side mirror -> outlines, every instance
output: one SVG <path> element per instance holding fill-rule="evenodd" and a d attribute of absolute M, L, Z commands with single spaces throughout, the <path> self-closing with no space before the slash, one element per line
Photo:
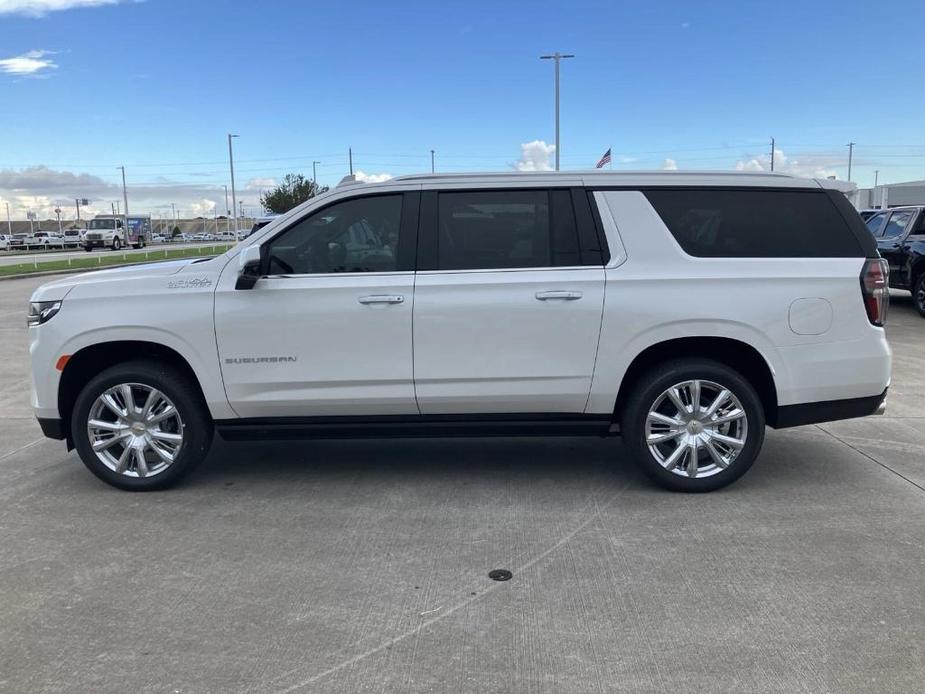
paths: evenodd
<path fill-rule="evenodd" d="M 253 288 L 261 275 L 261 247 L 258 245 L 250 245 L 242 250 L 239 256 L 239 267 L 238 276 L 235 287 L 236 290 L 248 290 Z"/>

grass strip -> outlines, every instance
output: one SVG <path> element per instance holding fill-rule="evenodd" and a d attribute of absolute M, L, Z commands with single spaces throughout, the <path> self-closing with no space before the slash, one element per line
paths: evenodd
<path fill-rule="evenodd" d="M 100 254 L 88 253 L 84 256 L 80 256 L 54 260 L 41 260 L 39 256 L 26 262 L 0 265 L 0 276 L 24 276 L 42 272 L 91 270 L 128 264 L 210 256 L 225 252 L 232 244 L 217 244 L 198 248 L 169 249 L 152 248 L 135 251 L 127 251 L 120 254 Z"/>

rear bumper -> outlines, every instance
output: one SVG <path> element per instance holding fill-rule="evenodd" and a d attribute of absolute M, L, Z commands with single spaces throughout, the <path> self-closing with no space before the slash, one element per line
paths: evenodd
<path fill-rule="evenodd" d="M 62 420 L 58 418 L 43 418 L 39 417 L 37 419 L 44 435 L 49 438 L 60 440 L 66 439 L 66 435 Z"/>
<path fill-rule="evenodd" d="M 774 428 L 785 428 L 817 423 L 884 414 L 887 394 L 887 388 L 879 395 L 858 398 L 824 401 L 781 406 L 777 408 L 775 420 L 767 422 Z"/>

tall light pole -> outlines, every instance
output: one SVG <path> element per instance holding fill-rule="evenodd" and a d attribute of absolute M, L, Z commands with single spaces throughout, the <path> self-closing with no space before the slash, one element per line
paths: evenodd
<path fill-rule="evenodd" d="M 575 54 L 562 54 L 557 51 L 553 54 L 541 55 L 539 59 L 551 59 L 555 61 L 555 159 L 555 170 L 559 172 L 560 166 L 560 63 L 562 59 L 573 58 Z"/>
<path fill-rule="evenodd" d="M 227 185 L 223 185 L 224 189 L 225 201 L 225 208 L 226 232 L 230 230 L 230 221 L 229 216 L 231 212 L 229 207 L 228 196 L 228 189 Z"/>
<path fill-rule="evenodd" d="M 10 211 L 9 203 L 7 202 L 5 203 L 7 216 L 8 232 L 11 236 L 12 234 L 12 229 Z"/>
<path fill-rule="evenodd" d="M 847 178 L 848 182 L 851 182 L 852 163 L 853 153 L 853 148 L 856 143 L 854 142 L 850 142 L 846 145 L 849 149 L 848 160 L 848 169 Z"/>
<path fill-rule="evenodd" d="M 876 188 L 878 184 L 879 172 L 879 170 L 875 170 L 875 176 L 874 187 Z"/>
<path fill-rule="evenodd" d="M 240 136 L 234 134 L 228 133 L 228 142 L 229 158 L 232 193 L 232 208 L 234 216 L 234 231 L 237 236 L 238 230 L 238 222 L 237 209 L 236 194 L 234 174 L 233 160 L 232 139 Z"/>
<path fill-rule="evenodd" d="M 313 170 L 313 184 L 315 189 L 316 195 L 317 193 L 317 182 L 316 165 L 322 162 L 318 161 L 314 161 L 312 162 Z"/>
<path fill-rule="evenodd" d="M 771 146 L 770 157 L 770 171 L 774 173 L 775 157 L 775 138 L 771 136 L 770 148 Z"/>
<path fill-rule="evenodd" d="M 118 167 L 122 174 L 123 198 L 124 203 L 123 224 L 123 240 L 127 243 L 130 239 L 130 232 L 127 219 L 129 212 L 129 208 L 127 198 L 127 191 L 125 173 L 125 167 L 123 166 Z"/>
<path fill-rule="evenodd" d="M 431 148 L 430 152 L 431 156 L 431 174 L 435 173 L 435 150 Z"/>

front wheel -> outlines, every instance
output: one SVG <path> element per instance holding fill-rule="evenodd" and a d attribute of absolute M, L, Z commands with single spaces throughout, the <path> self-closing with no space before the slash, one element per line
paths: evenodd
<path fill-rule="evenodd" d="M 744 474 L 754 462 L 763 443 L 765 420 L 762 404 L 754 388 L 736 371 L 714 360 L 689 358 L 662 363 L 641 377 L 625 405 L 621 423 L 624 443 L 645 472 L 658 484 L 673 491 L 706 492 L 726 486 Z"/>
<path fill-rule="evenodd" d="M 213 424 L 198 389 L 180 372 L 165 364 L 145 362 L 128 362 L 109 368 L 92 379 L 79 394 L 72 413 L 71 430 L 75 446 L 83 462 L 93 474 L 113 486 L 126 490 L 145 491 L 165 488 L 175 483 L 203 460 L 209 450 L 213 433 Z"/>
<path fill-rule="evenodd" d="M 917 279 L 913 288 L 913 303 L 916 310 L 922 317 L 925 317 L 925 272 L 922 272 Z"/>
<path fill-rule="evenodd" d="M 112 242 L 111 248 L 113 251 L 117 251 L 121 249 L 121 241 L 119 237 L 115 237 Z"/>

